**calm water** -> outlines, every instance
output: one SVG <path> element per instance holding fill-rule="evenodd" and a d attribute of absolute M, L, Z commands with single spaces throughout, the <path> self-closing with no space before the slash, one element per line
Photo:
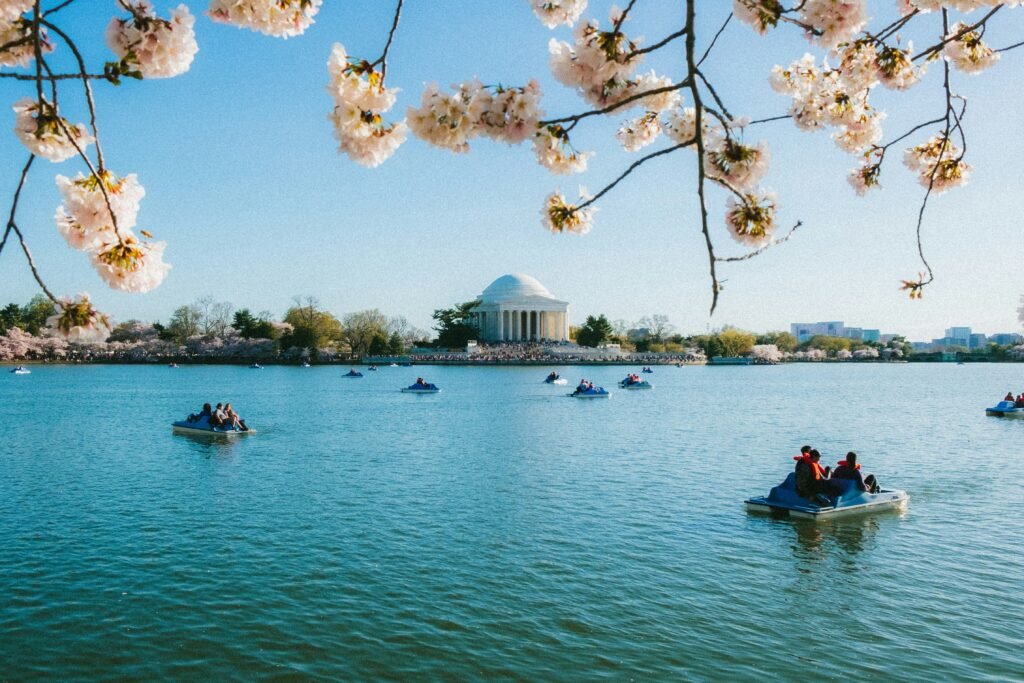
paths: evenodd
<path fill-rule="evenodd" d="M 785 679 L 1024 680 L 1024 499 L 1020 474 L 1024 422 L 986 418 L 982 411 L 1009 391 L 1024 392 L 1024 365 L 839 365 L 729 368 L 656 367 L 653 392 L 614 391 L 611 401 L 570 401 L 564 388 L 540 384 L 546 368 L 384 368 L 359 380 L 341 379 L 345 368 L 121 367 L 33 367 L 31 376 L 0 375 L 0 679 L 509 679 Z M 765 493 L 792 468 L 791 454 L 806 441 L 822 450 L 829 464 L 852 448 L 884 484 L 911 492 L 909 512 L 814 524 L 747 516 L 741 500 Z M 260 433 L 224 443 L 173 435 L 168 425 L 206 401 L 230 400 Z M 562 368 L 573 381 L 584 375 L 610 388 L 626 368 Z M 397 393 L 419 373 L 445 389 L 439 396 Z"/>

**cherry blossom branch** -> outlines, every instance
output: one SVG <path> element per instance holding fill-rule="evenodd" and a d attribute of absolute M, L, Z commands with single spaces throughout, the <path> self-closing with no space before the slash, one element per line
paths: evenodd
<path fill-rule="evenodd" d="M 612 33 L 617 35 L 620 31 L 621 26 L 624 22 L 637 0 L 630 0 L 630 1 L 625 9 L 621 11 L 620 15 L 614 23 Z"/>
<path fill-rule="evenodd" d="M 701 71 L 697 70 L 696 74 L 704 84 L 712 96 L 717 105 L 720 109 L 725 118 L 731 121 L 733 118 L 726 107 L 724 103 L 718 95 L 714 88 L 708 81 Z M 728 125 L 723 122 L 727 130 L 728 132 Z"/>
<path fill-rule="evenodd" d="M 783 237 L 775 239 L 755 250 L 744 255 L 731 257 L 716 257 L 716 261 L 721 262 L 735 262 L 749 260 L 759 255 L 771 247 L 781 244 L 789 240 L 797 230 L 802 226 L 802 222 L 798 221 Z"/>
<path fill-rule="evenodd" d="M 387 57 L 395 35 L 399 22 L 404 0 L 398 0 L 395 11 L 393 20 L 382 55 L 376 61 L 371 64 L 371 68 L 381 64 L 381 80 L 382 84 L 386 77 L 387 69 Z"/>
<path fill-rule="evenodd" d="M 57 12 L 67 7 L 75 2 L 77 0 L 63 0 L 65 1 L 44 12 L 43 16 L 48 16 Z"/>
<path fill-rule="evenodd" d="M 695 76 L 698 72 L 695 56 L 695 0 L 686 0 L 686 26 L 687 30 L 685 43 L 686 59 L 689 76 L 689 86 L 695 109 L 695 128 L 696 162 L 698 174 L 697 188 L 701 218 L 701 230 L 704 237 L 709 260 L 709 274 L 711 279 L 712 299 L 709 315 L 713 315 L 716 308 L 721 287 L 716 272 L 716 258 L 710 233 L 705 192 L 705 170 L 704 166 L 705 150 L 703 131 L 703 104 Z"/>
<path fill-rule="evenodd" d="M 988 20 L 1004 6 L 998 4 L 976 23 L 965 27 L 955 34 L 950 37 L 948 33 L 948 18 L 946 14 L 946 10 L 943 10 L 944 39 L 939 42 L 925 49 L 912 57 L 913 62 L 923 57 L 927 57 L 940 51 L 946 45 L 951 42 L 958 40 L 965 35 L 986 24 Z"/>
<path fill-rule="evenodd" d="M 1024 46 L 1024 41 L 1023 41 L 1004 47 L 1005 48 L 994 49 L 993 51 L 997 53 L 1009 51 L 1020 47 Z"/>
<path fill-rule="evenodd" d="M 626 56 L 624 61 L 629 61 L 636 57 L 653 52 L 663 47 L 686 33 L 686 29 L 684 28 L 671 34 L 659 42 L 645 48 L 639 49 L 635 49 Z"/>
<path fill-rule="evenodd" d="M 594 203 L 620 183 L 623 180 L 644 163 L 654 158 L 669 154 L 694 144 L 694 139 L 669 147 L 647 155 L 635 161 L 613 181 L 589 199 L 575 208 L 579 210 L 587 207 Z"/>
<path fill-rule="evenodd" d="M 15 223 L 11 222 L 8 227 L 13 230 L 18 237 L 29 266 L 34 278 L 42 290 L 51 301 L 59 306 L 60 302 L 50 291 L 40 276 L 32 255 L 28 247 L 21 231 Z"/>
<path fill-rule="evenodd" d="M 701 57 L 697 63 L 697 67 L 700 67 L 710 54 L 715 45 L 733 17 L 733 14 L 730 12 Z"/>
<path fill-rule="evenodd" d="M 2 241 L 0 241 L 0 252 L 1 254 L 5 245 L 9 234 L 15 224 L 15 217 L 21 193 L 25 185 L 29 171 L 35 158 L 35 154 L 30 154 L 28 159 L 22 170 L 19 182 L 14 194 L 10 211 Z"/>
<path fill-rule="evenodd" d="M 673 85 L 665 86 L 637 93 L 601 109 L 592 110 L 582 113 L 538 122 L 538 127 L 569 122 L 573 124 L 585 118 L 609 113 L 635 101 L 653 95 L 682 89 L 689 86 L 692 78 L 688 77 L 682 81 Z"/>
<path fill-rule="evenodd" d="M 10 73 L 0 73 L 0 78 L 7 78 L 25 81 L 34 81 L 38 78 L 33 75 Z M 77 80 L 83 78 L 83 74 L 75 73 L 73 74 L 55 74 L 47 76 L 47 80 Z M 93 80 L 109 80 L 106 75 L 98 74 L 85 74 L 84 77 Z"/>

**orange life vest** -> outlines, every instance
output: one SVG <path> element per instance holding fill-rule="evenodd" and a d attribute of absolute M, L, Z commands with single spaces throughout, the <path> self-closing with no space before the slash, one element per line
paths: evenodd
<path fill-rule="evenodd" d="M 825 473 L 820 464 L 812 461 L 810 455 L 801 454 L 792 458 L 797 461 L 803 460 L 810 466 L 815 479 L 819 480 L 823 478 Z"/>
<path fill-rule="evenodd" d="M 843 460 L 837 463 L 837 467 L 847 467 L 848 465 L 847 461 Z M 859 470 L 861 469 L 861 465 L 859 463 L 855 465 L 855 469 Z"/>

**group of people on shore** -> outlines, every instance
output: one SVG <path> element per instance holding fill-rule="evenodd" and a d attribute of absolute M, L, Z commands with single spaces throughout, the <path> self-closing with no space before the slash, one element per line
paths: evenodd
<path fill-rule="evenodd" d="M 233 409 L 230 403 L 217 403 L 215 408 L 212 408 L 210 403 L 205 403 L 199 414 L 192 414 L 185 420 L 188 422 L 199 422 L 205 417 L 210 426 L 216 428 L 230 428 L 242 431 L 248 431 L 248 428 L 243 420 Z"/>
<path fill-rule="evenodd" d="M 794 457 L 797 493 L 803 497 L 820 504 L 833 505 L 833 500 L 839 496 L 842 490 L 835 480 L 853 480 L 860 491 L 877 494 L 881 488 L 874 475 L 862 476 L 856 452 L 848 452 L 845 459 L 838 462 L 835 468 L 820 465 L 821 452 L 806 444 L 800 450 L 800 454 Z"/>
<path fill-rule="evenodd" d="M 1015 408 L 1024 408 L 1024 392 L 1023 392 L 1015 398 L 1013 392 L 1009 391 L 1003 400 L 1009 402 L 1013 402 Z"/>

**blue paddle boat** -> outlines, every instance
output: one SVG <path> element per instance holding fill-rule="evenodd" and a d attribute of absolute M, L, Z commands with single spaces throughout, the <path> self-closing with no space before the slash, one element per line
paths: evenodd
<path fill-rule="evenodd" d="M 1019 408 L 1015 407 L 1015 402 L 1006 400 L 999 402 L 995 407 L 987 408 L 985 412 L 987 416 L 992 416 L 1012 418 L 1024 418 L 1024 408 Z"/>
<path fill-rule="evenodd" d="M 573 393 L 567 395 L 570 397 L 582 399 L 610 398 L 611 394 L 602 387 L 593 387 L 582 390 L 578 387 Z"/>
<path fill-rule="evenodd" d="M 767 513 L 778 516 L 817 519 L 831 518 L 850 514 L 891 510 L 903 510 L 908 506 L 909 496 L 905 491 L 893 489 L 881 489 L 876 493 L 861 491 L 854 480 L 846 479 L 833 479 L 829 480 L 841 487 L 841 492 L 834 500 L 828 499 L 822 495 L 820 503 L 806 499 L 796 492 L 796 475 L 792 471 L 781 484 L 771 489 L 769 496 L 752 498 L 745 501 L 748 512 Z"/>
<path fill-rule="evenodd" d="M 31 371 L 26 368 L 22 366 L 18 366 L 10 370 L 10 374 L 23 375 L 31 374 Z"/>
<path fill-rule="evenodd" d="M 618 383 L 621 388 L 630 390 L 651 389 L 654 387 L 646 380 L 642 380 L 632 376 L 628 376 Z"/>
<path fill-rule="evenodd" d="M 362 378 L 363 374 L 352 369 L 342 377 L 349 378 Z"/>
<path fill-rule="evenodd" d="M 645 373 L 650 374 L 654 372 L 650 367 L 645 367 L 642 369 L 642 373 Z"/>
<path fill-rule="evenodd" d="M 258 363 L 253 363 L 249 366 L 249 369 L 264 369 L 264 367 Z"/>
<path fill-rule="evenodd" d="M 252 428 L 243 429 L 231 427 L 216 427 L 209 424 L 209 417 L 204 415 L 192 420 L 188 419 L 174 422 L 172 424 L 172 431 L 180 433 L 193 435 L 222 436 L 231 436 L 256 433 Z"/>
<path fill-rule="evenodd" d="M 542 381 L 547 384 L 558 385 L 567 385 L 567 379 L 560 377 L 556 372 L 552 372 Z"/>
<path fill-rule="evenodd" d="M 425 382 L 422 380 L 417 380 L 417 382 L 405 388 L 400 389 L 404 393 L 425 394 L 433 394 L 440 393 L 441 389 L 434 384 Z"/>

